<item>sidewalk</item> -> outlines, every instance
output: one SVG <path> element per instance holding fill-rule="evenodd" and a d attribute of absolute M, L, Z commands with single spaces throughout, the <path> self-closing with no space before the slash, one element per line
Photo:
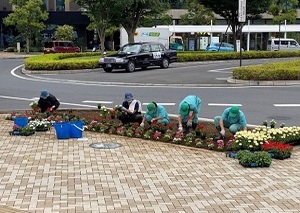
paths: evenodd
<path fill-rule="evenodd" d="M 0 59 L 10 59 L 25 58 L 29 57 L 33 55 L 42 54 L 40 53 L 31 53 L 27 54 L 23 52 L 19 53 L 13 52 L 6 52 L 0 51 Z"/>
<path fill-rule="evenodd" d="M 300 175 L 300 152 L 297 146 L 291 158 L 284 160 L 274 160 L 269 168 L 244 168 L 238 164 L 237 160 L 226 157 L 224 153 L 200 149 L 191 148 L 165 143 L 91 132 L 84 132 L 81 140 L 74 139 L 60 140 L 56 138 L 54 128 L 47 132 L 38 132 L 31 136 L 13 136 L 9 135 L 13 122 L 8 120 L 4 120 L 5 115 L 0 115 L 0 212 L 9 212 L 2 209 L 15 208 L 10 212 L 17 212 L 21 211 L 36 213 L 48 212 L 55 213 L 122 213 L 138 212 L 143 213 L 153 213 L 168 212 L 175 213 L 226 212 L 230 213 L 247 212 L 273 213 L 282 212 L 300 212 L 300 206 Z M 121 147 L 114 149 L 93 149 L 88 145 L 99 142 L 120 143 Z"/>

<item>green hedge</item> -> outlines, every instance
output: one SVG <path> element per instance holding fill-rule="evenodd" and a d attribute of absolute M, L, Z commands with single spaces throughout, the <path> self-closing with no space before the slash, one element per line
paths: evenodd
<path fill-rule="evenodd" d="M 98 61 L 102 53 L 97 52 L 93 53 L 89 52 L 90 53 L 50 54 L 46 54 L 37 56 L 33 56 L 25 59 L 25 69 L 30 70 L 66 70 L 89 69 L 99 68 Z M 244 80 L 300 80 L 300 69 L 298 68 L 300 64 L 300 60 L 295 60 L 297 61 L 275 63 L 271 63 L 263 65 L 259 65 L 235 68 L 233 71 L 233 78 Z M 249 51 L 240 53 L 238 52 L 216 52 L 194 51 L 187 51 L 185 52 L 178 52 L 178 62 L 204 61 L 225 60 L 235 60 L 240 59 L 240 55 L 244 59 L 269 58 L 300 57 L 300 51 Z M 108 55 L 114 53 L 109 51 Z"/>
<path fill-rule="evenodd" d="M 66 70 L 87 69 L 94 69 L 99 67 L 98 62 L 99 59 L 101 54 L 99 53 L 61 53 L 59 54 L 46 54 L 37 56 L 33 56 L 25 59 L 25 69 L 30 70 Z M 83 60 L 79 60 L 80 57 L 85 57 L 85 59 Z M 99 56 L 97 57 L 92 57 L 94 56 Z M 69 60 L 64 60 L 64 59 L 68 59 Z M 90 59 L 88 58 L 91 57 Z"/>
<path fill-rule="evenodd" d="M 233 71 L 233 78 L 243 80 L 300 80 L 300 60 L 293 60 L 295 61 L 269 63 L 262 65 L 256 65 L 252 66 L 235 68 Z"/>

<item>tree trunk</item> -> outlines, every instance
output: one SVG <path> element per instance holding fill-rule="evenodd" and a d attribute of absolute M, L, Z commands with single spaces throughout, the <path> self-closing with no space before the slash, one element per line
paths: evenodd
<path fill-rule="evenodd" d="M 27 33 L 26 36 L 26 53 L 28 54 L 30 51 L 30 33 Z"/>
<path fill-rule="evenodd" d="M 134 43 L 135 42 L 134 39 L 134 35 L 136 28 L 126 28 L 124 27 L 128 35 L 128 43 Z"/>
<path fill-rule="evenodd" d="M 100 44 L 100 49 L 102 57 L 105 51 L 105 44 L 104 46 L 105 40 L 105 30 L 101 30 L 97 29 L 97 32 L 99 36 Z"/>

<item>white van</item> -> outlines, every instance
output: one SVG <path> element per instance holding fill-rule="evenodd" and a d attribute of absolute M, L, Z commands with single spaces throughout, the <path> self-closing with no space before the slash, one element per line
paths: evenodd
<path fill-rule="evenodd" d="M 300 47 L 298 43 L 295 39 L 281 38 L 271 38 L 273 39 L 269 39 L 267 43 L 267 50 L 270 51 L 287 50 L 300 50 Z M 280 42 L 280 47 L 279 44 L 279 40 Z"/>

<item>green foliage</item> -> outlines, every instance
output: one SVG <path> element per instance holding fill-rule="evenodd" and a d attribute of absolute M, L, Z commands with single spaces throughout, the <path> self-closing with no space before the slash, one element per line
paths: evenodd
<path fill-rule="evenodd" d="M 235 68 L 233 71 L 233 78 L 237 79 L 246 80 L 299 80 L 300 78 L 300 73 L 299 68 L 300 64 L 300 60 L 292 60 L 294 61 L 283 62 L 269 63 L 261 65 L 257 65 L 244 67 Z"/>
<path fill-rule="evenodd" d="M 73 27 L 68 25 L 64 25 L 62 26 L 58 26 L 55 32 L 55 36 L 56 40 L 68 40 L 72 41 L 74 40 Z"/>
<path fill-rule="evenodd" d="M 121 24 L 124 28 L 128 34 L 128 42 L 130 43 L 134 42 L 134 33 L 139 25 L 141 20 L 145 17 L 150 16 L 154 17 L 159 15 L 162 14 L 169 9 L 169 3 L 165 3 L 160 1 L 161 0 L 132 0 L 130 4 L 126 4 L 128 5 L 122 10 L 121 10 L 119 18 L 115 20 L 117 24 Z"/>
<path fill-rule="evenodd" d="M 90 23 L 88 27 L 89 30 L 96 30 L 99 37 L 101 49 L 102 54 L 104 50 L 104 44 L 106 32 L 107 29 L 113 26 L 119 26 L 120 22 L 116 22 L 116 20 L 120 20 L 121 11 L 123 11 L 125 7 L 132 4 L 133 0 L 103 0 L 99 1 L 89 0 L 73 0 L 76 4 L 80 5 L 86 12 L 85 13 L 89 18 L 90 19 Z"/>
<path fill-rule="evenodd" d="M 26 46 L 27 52 L 29 52 L 30 44 L 30 38 L 31 34 L 33 34 L 43 29 L 44 29 L 45 26 L 43 22 L 44 21 L 48 18 L 48 13 L 41 10 L 41 6 L 43 5 L 43 1 L 41 0 L 29 0 L 27 1 L 23 0 L 21 1 L 16 1 L 16 6 L 13 12 L 14 13 L 11 13 L 3 20 L 5 25 L 10 25 L 15 26 L 18 31 L 26 36 Z"/>
<path fill-rule="evenodd" d="M 272 162 L 272 160 L 268 153 L 265 151 L 250 152 L 245 150 L 241 150 L 237 152 L 237 159 L 238 159 L 240 164 L 246 167 L 251 167 L 251 164 L 255 164 L 260 167 L 269 167 Z"/>
<path fill-rule="evenodd" d="M 274 23 L 280 24 L 281 23 L 285 20 L 288 22 L 286 23 L 295 23 L 297 16 L 297 10 L 296 10 L 298 6 L 298 0 L 292 0 L 288 1 L 284 0 L 274 0 L 272 4 L 270 5 L 269 12 L 272 16 L 273 14 L 273 19 Z"/>
<path fill-rule="evenodd" d="M 188 4 L 188 13 L 181 16 L 180 24 L 183 25 L 206 25 L 210 24 L 211 20 L 215 20 L 215 18 L 213 12 L 212 13 L 211 9 L 206 8 L 202 5 L 198 3 L 198 2 L 194 0 L 190 0 Z"/>
<path fill-rule="evenodd" d="M 64 53 L 64 54 L 59 53 L 57 54 L 49 54 L 37 56 L 30 57 L 26 59 L 25 60 L 25 69 L 28 70 L 67 70 L 88 69 L 94 69 L 99 67 L 98 63 L 98 59 L 90 58 L 89 60 L 88 56 L 97 56 L 97 54 L 100 58 L 101 53 L 67 53 L 69 54 Z M 88 57 L 84 60 L 78 60 L 78 57 Z M 69 59 L 67 60 L 62 60 L 64 59 Z"/>

